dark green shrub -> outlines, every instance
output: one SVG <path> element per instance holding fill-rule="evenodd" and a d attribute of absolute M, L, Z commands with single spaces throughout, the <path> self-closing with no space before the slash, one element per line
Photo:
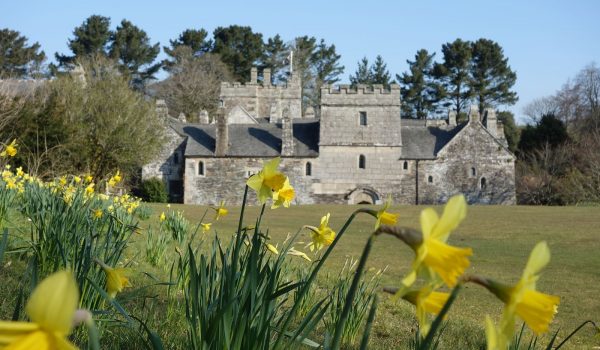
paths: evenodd
<path fill-rule="evenodd" d="M 163 203 L 168 201 L 168 195 L 166 187 L 164 182 L 157 178 L 150 178 L 152 179 L 143 180 L 140 185 L 139 192 L 139 196 L 143 201 L 148 202 L 161 202 Z"/>

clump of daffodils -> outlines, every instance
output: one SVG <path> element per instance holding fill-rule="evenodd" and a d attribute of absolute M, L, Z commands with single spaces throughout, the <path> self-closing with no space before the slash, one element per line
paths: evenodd
<path fill-rule="evenodd" d="M 247 181 L 248 187 L 256 191 L 259 202 L 262 204 L 266 203 L 268 199 L 273 199 L 272 210 L 282 205 L 287 208 L 291 203 L 295 196 L 295 189 L 290 185 L 288 177 L 278 170 L 278 168 L 281 158 L 277 157 L 265 163 L 262 169 L 256 174 L 251 176 Z"/>

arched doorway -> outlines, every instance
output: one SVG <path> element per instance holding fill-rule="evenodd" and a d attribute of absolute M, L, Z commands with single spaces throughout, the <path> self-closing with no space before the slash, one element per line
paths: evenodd
<path fill-rule="evenodd" d="M 375 190 L 368 188 L 357 188 L 351 192 L 348 196 L 348 204 L 376 204 L 379 202 L 380 196 Z"/>

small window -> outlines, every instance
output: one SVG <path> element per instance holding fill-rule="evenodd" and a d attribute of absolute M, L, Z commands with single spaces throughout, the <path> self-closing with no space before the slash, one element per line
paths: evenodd
<path fill-rule="evenodd" d="M 203 176 L 205 175 L 204 168 L 204 163 L 201 161 L 199 161 L 198 164 L 198 175 Z"/>
<path fill-rule="evenodd" d="M 312 166 L 310 162 L 307 162 L 305 166 L 305 175 L 307 176 L 311 176 L 312 174 Z"/>
<path fill-rule="evenodd" d="M 481 190 L 485 190 L 487 186 L 487 182 L 485 177 L 482 177 L 480 181 L 480 184 Z"/>
<path fill-rule="evenodd" d="M 174 153 L 173 158 L 174 164 L 179 164 L 179 155 L 178 153 Z"/>
<path fill-rule="evenodd" d="M 219 107 L 224 107 L 224 102 L 221 98 L 219 101 Z"/>
<path fill-rule="evenodd" d="M 364 155 L 360 155 L 359 157 L 359 161 L 358 165 L 359 169 L 365 169 L 366 167 L 366 160 Z"/>
<path fill-rule="evenodd" d="M 408 170 L 408 162 L 406 161 L 404 161 L 403 166 L 403 170 Z"/>
<path fill-rule="evenodd" d="M 428 176 L 428 183 L 433 183 L 433 177 L 432 176 Z"/>
<path fill-rule="evenodd" d="M 360 111 L 359 114 L 359 124 L 362 126 L 366 126 L 367 124 L 367 112 L 365 111 Z"/>
<path fill-rule="evenodd" d="M 471 169 L 471 176 L 476 176 L 476 170 L 473 166 Z"/>

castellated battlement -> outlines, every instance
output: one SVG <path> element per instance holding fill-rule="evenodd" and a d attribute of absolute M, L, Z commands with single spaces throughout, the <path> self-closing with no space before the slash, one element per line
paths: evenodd
<path fill-rule="evenodd" d="M 326 85 L 321 88 L 321 105 L 377 105 L 400 106 L 400 86 L 396 84 L 391 84 L 388 90 L 382 84 L 366 85 L 360 84 L 352 88 L 350 85 L 338 85 L 334 86 Z"/>

